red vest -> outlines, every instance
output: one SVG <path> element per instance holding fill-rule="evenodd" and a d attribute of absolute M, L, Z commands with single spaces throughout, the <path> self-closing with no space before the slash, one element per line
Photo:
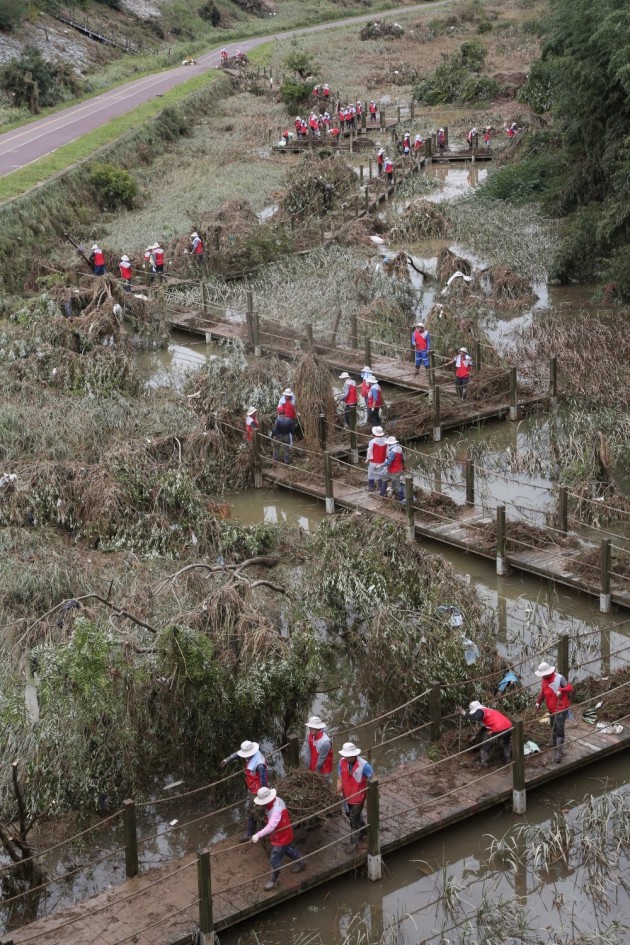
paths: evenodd
<path fill-rule="evenodd" d="M 383 165 L 384 161 L 384 155 L 378 154 L 377 157 L 377 164 L 381 166 Z"/>
<path fill-rule="evenodd" d="M 385 462 L 387 451 L 387 443 L 380 444 L 372 441 L 372 458 L 371 462 L 375 464 L 382 464 Z"/>
<path fill-rule="evenodd" d="M 364 399 L 369 395 L 370 385 L 365 378 L 361 385 L 361 394 Z"/>
<path fill-rule="evenodd" d="M 249 416 L 246 420 L 246 438 L 249 443 L 253 442 L 253 431 L 258 428 L 258 424 L 256 420 Z"/>
<path fill-rule="evenodd" d="M 388 174 L 393 172 L 393 164 L 391 160 L 388 160 L 385 165 L 385 170 Z"/>
<path fill-rule="evenodd" d="M 551 714 L 568 709 L 570 706 L 570 701 L 567 693 L 559 693 L 558 691 L 560 684 L 560 674 L 554 673 L 552 679 L 548 680 L 543 678 L 541 695 L 544 699 L 548 710 Z"/>
<path fill-rule="evenodd" d="M 382 393 L 380 387 L 373 385 L 370 389 L 368 396 L 367 402 L 367 406 L 371 409 L 379 409 L 382 405 Z M 374 393 L 372 393 L 374 387 L 376 388 Z"/>
<path fill-rule="evenodd" d="M 292 828 L 289 814 L 285 804 L 280 798 L 275 798 L 266 808 L 268 817 L 274 807 L 279 805 L 281 810 L 281 815 L 279 823 L 275 829 L 269 835 L 270 843 L 274 846 L 286 846 L 291 844 L 294 839 L 294 833 Z"/>
<path fill-rule="evenodd" d="M 417 350 L 422 351 L 426 351 L 428 347 L 427 335 L 425 333 L 424 335 L 416 329 L 413 336 L 415 346 Z"/>
<path fill-rule="evenodd" d="M 351 804 L 362 804 L 366 797 L 367 779 L 363 774 L 364 760 L 359 756 L 351 774 L 348 768 L 348 759 L 342 758 L 340 764 L 341 771 L 342 793 L 345 800 Z"/>
<path fill-rule="evenodd" d="M 371 114 L 375 114 L 377 110 L 376 105 L 373 103 L 371 103 L 369 107 L 369 110 Z"/>
<path fill-rule="evenodd" d="M 294 123 L 295 125 L 296 130 L 298 130 L 299 131 L 301 127 L 301 119 L 296 119 Z"/>
<path fill-rule="evenodd" d="M 130 265 L 126 265 L 120 264 L 119 268 L 120 270 L 121 277 L 126 280 L 130 280 L 132 277 L 132 270 Z"/>
<path fill-rule="evenodd" d="M 94 251 L 93 258 L 93 262 L 95 266 L 101 266 L 105 264 L 105 260 L 103 252 L 99 248 L 99 250 Z"/>
<path fill-rule="evenodd" d="M 416 151 L 422 148 L 423 143 L 422 141 L 418 141 L 416 139 L 414 146 Z"/>
<path fill-rule="evenodd" d="M 319 751 L 320 746 L 316 743 L 321 740 L 323 736 L 327 737 L 322 729 L 315 737 L 311 731 L 308 736 L 308 742 L 310 750 L 310 759 L 309 766 L 311 771 L 316 771 Z M 332 745 L 321 771 L 322 774 L 328 774 L 332 771 L 333 761 Z"/>
<path fill-rule="evenodd" d="M 483 725 L 493 733 L 498 734 L 512 728 L 512 724 L 510 720 L 500 712 L 494 709 L 483 707 Z"/>
<path fill-rule="evenodd" d="M 164 261 L 164 252 L 162 248 L 158 248 L 153 251 L 154 253 L 154 257 L 156 265 L 163 265 Z"/>
<path fill-rule="evenodd" d="M 245 759 L 245 778 L 247 787 L 251 794 L 256 795 L 258 791 L 262 786 L 260 776 L 257 769 L 251 770 L 248 767 L 248 763 L 252 759 Z M 266 762 L 265 764 L 265 770 L 266 768 Z"/>
<path fill-rule="evenodd" d="M 285 416 L 293 420 L 295 420 L 297 416 L 294 404 L 292 400 L 293 399 L 285 398 L 284 407 L 284 412 Z"/>
<path fill-rule="evenodd" d="M 389 473 L 393 475 L 397 474 L 404 471 L 404 463 L 402 449 L 398 448 L 393 453 L 394 458 L 391 464 L 388 468 Z"/>
<path fill-rule="evenodd" d="M 456 376 L 460 378 L 466 378 L 470 376 L 470 368 L 466 356 L 458 356 L 456 359 Z"/>
<path fill-rule="evenodd" d="M 346 395 L 345 400 L 346 405 L 350 406 L 354 405 L 356 406 L 358 401 L 356 383 L 348 383 L 348 391 Z"/>
<path fill-rule="evenodd" d="M 197 255 L 201 255 L 203 253 L 204 249 L 202 240 L 199 237 L 196 244 L 193 248 L 193 254 Z"/>

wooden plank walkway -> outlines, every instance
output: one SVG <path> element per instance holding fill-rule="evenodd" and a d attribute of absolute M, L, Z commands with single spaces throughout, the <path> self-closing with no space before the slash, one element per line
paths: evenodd
<path fill-rule="evenodd" d="M 198 926 L 196 855 L 191 853 L 89 899 L 6 934 L 2 941 L 22 945 L 36 941 L 51 945 L 121 945 L 126 941 L 139 945 L 172 945 L 191 942 Z M 381 852 L 386 855 L 489 808 L 508 802 L 512 795 L 512 767 L 480 769 L 471 753 L 436 765 L 424 757 L 389 775 L 378 772 L 380 785 Z M 363 843 L 356 854 L 347 853 L 339 841 L 349 836 L 347 823 L 344 817 L 336 816 L 298 839 L 300 850 L 307 858 L 307 870 L 296 877 L 286 868 L 275 891 L 265 892 L 262 888 L 269 865 L 266 851 L 248 844 L 235 846 L 232 838 L 212 845 L 212 882 L 215 931 L 231 927 L 338 876 L 361 869 L 366 863 L 366 849 Z M 621 735 L 602 735 L 581 720 L 568 723 L 563 762 L 555 765 L 550 752 L 525 758 L 526 788 L 530 790 L 630 747 L 630 731 L 627 726 Z M 540 742 L 544 744 L 548 730 L 541 728 Z M 470 783 L 476 782 L 473 799 Z"/>
<path fill-rule="evenodd" d="M 444 521 L 444 512 L 438 509 L 433 516 L 430 509 L 416 506 L 414 522 L 416 539 L 426 538 L 492 561 L 496 560 L 496 553 L 480 547 L 477 528 L 495 523 L 495 516 L 471 507 L 460 506 L 452 520 Z M 527 548 L 517 551 L 507 551 L 505 557 L 506 564 L 520 571 L 561 584 L 599 599 L 601 591 L 598 569 L 593 569 L 593 578 L 589 580 L 572 568 L 572 561 L 580 551 L 551 544 L 541 548 Z M 385 500 L 374 493 L 368 493 L 364 485 L 356 485 L 335 476 L 333 486 L 335 505 L 348 510 L 365 512 L 399 524 L 406 524 L 405 508 L 392 499 Z M 314 475 L 303 470 L 297 465 L 278 464 L 263 469 L 263 479 L 273 485 L 300 493 L 325 502 L 323 475 Z M 611 602 L 630 609 L 630 581 L 613 576 L 611 582 Z M 580 550 L 595 548 L 595 544 L 584 542 Z M 509 539 L 509 522 L 506 533 Z"/>

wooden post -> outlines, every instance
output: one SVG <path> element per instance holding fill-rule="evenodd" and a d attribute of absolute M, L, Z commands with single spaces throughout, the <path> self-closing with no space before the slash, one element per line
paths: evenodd
<path fill-rule="evenodd" d="M 435 372 L 434 353 L 432 349 L 428 353 L 429 366 L 428 371 L 428 378 L 430 390 L 429 402 L 432 402 L 434 392 L 435 384 Z"/>
<path fill-rule="evenodd" d="M 325 508 L 327 514 L 334 514 L 335 509 L 334 504 L 333 478 L 332 473 L 330 453 L 326 450 L 324 453 L 324 466 L 325 488 Z"/>
<path fill-rule="evenodd" d="M 351 155 L 353 152 L 353 132 L 351 129 L 349 139 L 349 151 Z"/>
<path fill-rule="evenodd" d="M 373 159 L 369 157 L 368 166 L 368 177 L 369 181 L 371 181 L 373 177 Z"/>
<path fill-rule="evenodd" d="M 506 553 L 506 517 L 504 505 L 499 505 L 496 510 L 497 530 L 496 568 L 497 575 L 504 576 L 506 572 L 505 551 Z"/>
<path fill-rule="evenodd" d="M 379 783 L 378 778 L 374 777 L 368 781 L 367 790 L 367 872 L 369 881 L 379 881 L 382 876 L 382 865 L 380 849 L 380 823 Z"/>
<path fill-rule="evenodd" d="M 448 150 L 449 142 L 449 131 L 448 126 L 444 126 L 444 140 L 445 150 Z"/>
<path fill-rule="evenodd" d="M 440 403 L 440 387 L 436 385 L 433 390 L 433 441 L 438 443 L 441 439 Z"/>
<path fill-rule="evenodd" d="M 285 758 L 287 766 L 291 768 L 299 768 L 300 762 L 300 744 L 297 736 L 294 735 L 289 737 L 286 752 L 286 758 Z"/>
<path fill-rule="evenodd" d="M 430 740 L 435 741 L 439 740 L 441 736 L 441 684 L 435 680 L 430 683 L 431 688 L 429 697 L 431 722 L 430 727 Z"/>
<path fill-rule="evenodd" d="M 253 319 L 255 342 L 254 353 L 256 357 L 261 357 L 262 352 L 261 343 L 260 316 L 256 310 L 253 314 Z"/>
<path fill-rule="evenodd" d="M 413 488 L 413 476 L 407 475 L 405 478 L 405 494 L 406 516 L 406 533 L 407 541 L 411 542 L 415 542 L 415 525 L 414 520 L 415 514 Z"/>
<path fill-rule="evenodd" d="M 517 814 L 524 814 L 526 811 L 526 802 L 524 748 L 524 726 L 522 718 L 514 721 L 514 728 L 512 734 L 513 779 L 513 812 Z"/>
<path fill-rule="evenodd" d="M 549 362 L 550 378 L 550 388 L 549 392 L 551 408 L 555 408 L 558 404 L 557 385 L 557 357 L 552 357 Z"/>
<path fill-rule="evenodd" d="M 385 116 L 385 109 L 382 107 L 379 108 L 380 124 L 380 128 L 383 129 L 385 128 L 386 119 Z"/>
<path fill-rule="evenodd" d="M 558 516 L 558 529 L 562 534 L 567 534 L 568 528 L 568 493 L 567 488 L 561 486 L 559 489 Z"/>
<path fill-rule="evenodd" d="M 518 421 L 517 390 L 517 369 L 513 366 L 510 370 L 510 398 L 509 417 L 510 421 Z"/>
<path fill-rule="evenodd" d="M 137 876 L 139 871 L 138 858 L 137 827 L 135 801 L 130 799 L 123 800 L 123 817 L 124 825 L 126 878 L 132 878 Z"/>
<path fill-rule="evenodd" d="M 365 202 L 364 211 L 366 217 L 369 216 L 370 210 L 370 199 L 369 190 L 367 186 L 365 188 L 364 198 Z"/>
<path fill-rule="evenodd" d="M 470 458 L 465 459 L 465 502 L 468 507 L 473 507 L 475 504 L 475 487 L 474 464 Z"/>
<path fill-rule="evenodd" d="M 220 232 L 219 228 L 214 228 L 214 247 L 217 254 L 220 252 Z"/>
<path fill-rule="evenodd" d="M 428 136 L 424 143 L 424 148 L 425 158 L 430 161 L 432 154 L 432 140 L 430 136 Z"/>
<path fill-rule="evenodd" d="M 75 284 L 77 288 L 80 288 L 81 284 L 81 275 L 80 271 L 76 270 L 75 273 Z"/>
<path fill-rule="evenodd" d="M 397 108 L 397 124 L 400 124 L 401 122 L 401 109 L 400 104 Z"/>
<path fill-rule="evenodd" d="M 357 315 L 356 310 L 352 310 L 350 314 L 351 326 L 351 335 L 350 339 L 351 347 L 355 351 L 358 347 L 358 336 Z"/>
<path fill-rule="evenodd" d="M 320 412 L 318 420 L 318 434 L 320 446 L 323 451 L 327 450 L 326 449 L 327 433 L 327 417 L 325 412 Z"/>
<path fill-rule="evenodd" d="M 254 347 L 256 343 L 255 332 L 253 306 L 253 295 L 252 291 L 248 289 L 246 293 L 246 320 L 249 340 L 252 348 Z"/>
<path fill-rule="evenodd" d="M 215 938 L 213 918 L 212 890 L 211 885 L 211 869 L 210 848 L 197 852 L 197 871 L 199 906 L 199 930 L 200 936 L 199 945 L 215 945 Z"/>
<path fill-rule="evenodd" d="M 361 164 L 359 167 L 359 181 L 362 185 L 363 184 L 364 178 L 364 166 Z"/>
<path fill-rule="evenodd" d="M 359 460 L 356 425 L 357 423 L 357 417 L 356 406 L 350 408 L 350 459 L 353 464 L 358 464 Z"/>
<path fill-rule="evenodd" d="M 263 484 L 262 471 L 262 449 L 261 436 L 259 431 L 255 428 L 252 435 L 252 444 L 254 459 L 254 488 L 262 488 Z"/>
<path fill-rule="evenodd" d="M 371 350 L 371 338 L 366 334 L 364 338 L 364 348 L 365 366 L 371 366 L 372 351 Z"/>
<path fill-rule="evenodd" d="M 415 103 L 413 99 L 410 103 L 410 117 L 411 121 L 413 121 L 415 116 Z"/>
<path fill-rule="evenodd" d="M 569 671 L 569 637 L 567 633 L 563 633 L 558 636 L 557 655 L 557 661 L 556 665 L 559 673 L 568 679 Z"/>
<path fill-rule="evenodd" d="M 482 356 L 481 345 L 480 341 L 476 340 L 473 346 L 473 365 L 476 372 L 479 372 L 481 367 L 482 361 Z"/>
<path fill-rule="evenodd" d="M 611 581 L 610 577 L 611 565 L 611 539 L 602 539 L 600 545 L 601 550 L 600 554 L 601 570 L 600 612 L 607 613 L 610 611 L 611 601 Z"/>
<path fill-rule="evenodd" d="M 313 351 L 313 327 L 312 323 L 307 323 L 306 328 L 307 344 L 309 351 Z"/>

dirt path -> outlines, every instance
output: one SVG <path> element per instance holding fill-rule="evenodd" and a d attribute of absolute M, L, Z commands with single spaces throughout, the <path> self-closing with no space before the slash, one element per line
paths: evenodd
<path fill-rule="evenodd" d="M 200 57 L 194 67 L 181 66 L 126 83 L 87 101 L 0 135 L 0 177 L 16 171 L 133 109 L 154 97 L 162 94 L 209 68 L 216 68 L 220 61 L 220 46 Z M 281 40 L 386 17 L 398 16 L 409 13 L 430 11 L 449 4 L 455 0 L 436 0 L 430 4 L 424 3 L 398 8 L 377 14 L 372 13 L 343 19 L 310 27 L 306 27 L 230 43 L 225 48 L 233 55 L 238 47 L 246 53 L 271 40 Z"/>

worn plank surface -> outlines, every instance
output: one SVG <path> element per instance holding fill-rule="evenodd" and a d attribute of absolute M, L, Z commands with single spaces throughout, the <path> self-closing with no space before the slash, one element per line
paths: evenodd
<path fill-rule="evenodd" d="M 136 945 L 168 945 L 189 940 L 197 925 L 196 855 L 190 854 L 80 903 L 5 935 L 4 940 L 12 939 L 15 945 L 38 941 L 50 945 L 120 945 L 128 940 Z M 433 764 L 425 757 L 385 774 L 378 772 L 381 788 L 381 851 L 386 854 L 491 807 L 509 801 L 512 791 L 512 766 L 479 769 L 474 752 Z M 364 843 L 355 855 L 349 854 L 340 842 L 348 836 L 347 821 L 340 815 L 330 818 L 324 826 L 299 836 L 297 843 L 307 859 L 307 870 L 296 877 L 289 867 L 283 870 L 279 885 L 272 893 L 263 890 L 268 864 L 267 853 L 259 846 L 235 845 L 233 837 L 213 845 L 211 857 L 214 919 L 217 931 L 239 923 L 313 887 L 362 867 L 367 857 Z M 630 730 L 618 735 L 601 735 L 580 719 L 568 723 L 563 762 L 555 765 L 549 751 L 526 758 L 526 785 L 529 790 L 630 746 Z M 542 746 L 548 737 L 548 728 L 541 725 L 539 742 Z"/>

